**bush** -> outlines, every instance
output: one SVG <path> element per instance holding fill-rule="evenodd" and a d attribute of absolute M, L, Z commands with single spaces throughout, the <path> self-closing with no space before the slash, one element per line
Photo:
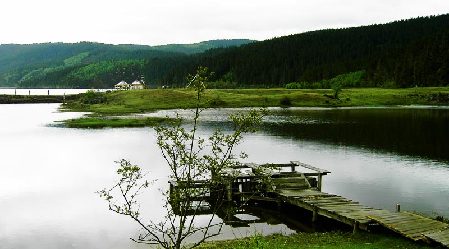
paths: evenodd
<path fill-rule="evenodd" d="M 98 104 L 105 103 L 107 99 L 105 94 L 100 92 L 96 92 L 92 90 L 90 90 L 88 91 L 82 95 L 81 100 L 82 103 L 85 104 Z"/>
<path fill-rule="evenodd" d="M 285 85 L 285 88 L 288 89 L 301 89 L 302 87 L 301 88 L 301 83 L 297 82 L 291 82 L 293 83 L 289 83 Z"/>

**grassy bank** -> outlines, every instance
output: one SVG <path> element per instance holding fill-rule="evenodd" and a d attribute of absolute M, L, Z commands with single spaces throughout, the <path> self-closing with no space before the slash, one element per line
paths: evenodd
<path fill-rule="evenodd" d="M 86 118 L 73 119 L 67 120 L 63 122 L 66 127 L 73 128 L 94 128 L 94 129 L 110 127 L 111 128 L 134 127 L 151 127 L 156 126 L 168 121 L 168 119 L 166 118 L 150 117 L 152 118 L 119 118 L 97 117 L 84 117 Z"/>
<path fill-rule="evenodd" d="M 435 248 L 430 246 L 410 241 L 396 236 L 362 233 L 355 235 L 350 234 L 352 233 L 334 232 L 329 233 L 300 233 L 289 236 L 273 235 L 265 237 L 261 236 L 257 236 L 241 239 L 225 241 L 210 242 L 198 247 L 204 249 L 219 249 L 224 248 L 247 249 L 251 249 L 255 248 L 260 249 L 268 249 L 273 248 L 280 249 L 307 248 L 340 249 L 380 249 L 401 248 L 405 249 L 430 248 Z"/>
<path fill-rule="evenodd" d="M 449 105 L 449 86 L 439 88 L 377 89 L 370 88 L 344 89 L 338 99 L 334 99 L 332 90 L 299 90 L 277 89 L 243 89 L 221 90 L 215 89 L 205 90 L 202 106 L 211 108 L 224 107 L 276 107 L 280 106 L 287 107 L 334 107 L 412 105 Z M 130 127 L 153 125 L 154 120 L 123 119 L 115 120 L 100 117 L 102 116 L 149 112 L 162 109 L 179 109 L 194 108 L 196 104 L 194 91 L 186 89 L 154 89 L 150 90 L 116 91 L 105 93 L 99 93 L 87 95 L 81 95 L 75 100 L 71 100 L 64 106 L 65 110 L 72 111 L 92 112 L 96 118 L 69 121 L 65 123 L 70 127 Z"/>
<path fill-rule="evenodd" d="M 420 88 L 398 89 L 375 89 L 371 88 L 349 89 L 344 89 L 340 95 L 339 100 L 331 98 L 332 90 L 298 90 L 276 89 L 245 89 L 223 90 L 213 89 L 205 91 L 204 100 L 204 107 L 262 107 L 285 106 L 319 106 L 323 107 L 350 106 L 403 105 L 419 104 L 422 105 L 449 105 L 449 87 L 442 87 L 440 88 Z M 69 110 L 80 111 L 87 111 L 102 114 L 115 114 L 138 113 L 152 111 L 162 109 L 189 108 L 193 108 L 195 104 L 194 92 L 186 89 L 156 89 L 152 90 L 118 91 L 108 93 L 97 103 L 92 103 L 88 100 L 82 100 L 72 101 L 65 107 Z"/>

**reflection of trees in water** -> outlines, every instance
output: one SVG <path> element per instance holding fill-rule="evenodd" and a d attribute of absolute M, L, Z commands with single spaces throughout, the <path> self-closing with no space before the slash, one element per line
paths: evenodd
<path fill-rule="evenodd" d="M 318 141 L 328 143 L 354 146 L 377 150 L 400 153 L 402 154 L 440 160 L 449 160 L 449 110 L 445 109 L 351 109 L 339 110 L 333 109 L 331 110 L 291 112 L 292 118 L 290 123 L 269 123 L 264 126 L 265 131 L 274 134 L 301 139 Z"/>

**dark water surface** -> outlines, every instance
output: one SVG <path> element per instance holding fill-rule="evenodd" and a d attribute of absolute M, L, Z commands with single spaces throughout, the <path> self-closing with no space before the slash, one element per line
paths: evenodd
<path fill-rule="evenodd" d="M 55 104 L 38 105 L 0 105 L 0 248 L 103 248 L 107 249 L 130 248 L 142 248 L 127 240 L 138 232 L 137 227 L 127 218 L 111 213 L 95 192 L 111 185 L 116 179 L 114 161 L 123 158 L 128 159 L 142 167 L 152 179 L 158 179 L 153 189 L 144 197 L 142 211 L 148 219 L 159 220 L 163 213 L 161 197 L 157 189 L 167 187 L 167 170 L 157 148 L 154 130 L 149 128 L 88 130 L 59 128 L 47 126 L 55 121 L 80 116 L 75 113 L 59 113 Z M 261 131 L 246 137 L 244 142 L 237 148 L 249 154 L 248 161 L 259 163 L 279 163 L 297 160 L 332 171 L 324 180 L 323 191 L 341 195 L 369 206 L 393 210 L 397 202 L 402 204 L 402 209 L 449 217 L 449 108 L 408 108 L 319 109 L 315 108 L 291 109 L 271 109 L 271 114 L 267 116 Z M 226 228 L 222 238 L 232 238 L 250 235 L 256 232 L 268 233 L 273 232 L 291 233 L 293 225 L 261 223 L 235 229 Z M 206 138 L 215 128 L 229 129 L 229 123 L 225 122 L 227 115 L 238 110 L 232 109 L 204 110 L 200 134 Z M 283 219 L 255 209 L 251 215 L 239 215 L 241 219 L 254 220 L 261 218 L 277 223 Z M 174 111 L 163 111 L 147 115 L 159 116 L 173 115 Z M 181 115 L 190 116 L 192 111 L 180 110 Z"/>
<path fill-rule="evenodd" d="M 402 108 L 351 108 L 329 109 L 289 109 L 273 111 L 273 119 L 282 120 L 281 122 L 273 122 L 266 125 L 266 129 L 271 134 L 291 138 L 310 141 L 314 141 L 326 144 L 352 146 L 378 152 L 389 152 L 434 160 L 449 161 L 449 108 L 432 108 L 404 107 Z"/>

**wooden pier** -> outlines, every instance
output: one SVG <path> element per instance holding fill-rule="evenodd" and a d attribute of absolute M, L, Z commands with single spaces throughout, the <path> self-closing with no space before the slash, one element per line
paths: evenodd
<path fill-rule="evenodd" d="M 238 175 L 235 179 L 227 188 L 226 198 L 230 201 L 241 203 L 253 202 L 257 203 L 272 202 L 279 206 L 287 204 L 295 206 L 311 212 L 313 223 L 323 216 L 351 226 L 355 234 L 358 230 L 370 231 L 373 226 L 382 226 L 407 238 L 417 241 L 433 242 L 449 248 L 449 224 L 438 221 L 416 214 L 408 212 L 394 212 L 365 206 L 357 202 L 338 195 L 322 192 L 321 188 L 324 176 L 331 172 L 295 161 L 285 164 L 267 164 L 263 165 L 251 164 L 244 164 L 231 170 L 227 174 Z M 261 172 L 269 173 L 271 180 L 270 186 L 261 186 Z M 170 189 L 174 188 L 173 182 Z"/>

